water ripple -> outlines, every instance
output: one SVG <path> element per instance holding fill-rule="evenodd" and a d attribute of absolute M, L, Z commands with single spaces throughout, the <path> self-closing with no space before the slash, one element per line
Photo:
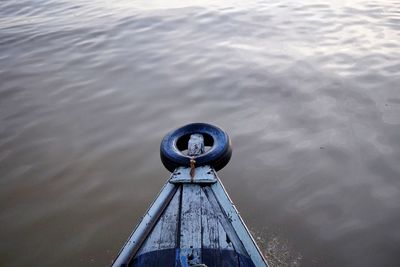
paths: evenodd
<path fill-rule="evenodd" d="M 339 1 L 326 3 L 310 0 L 303 3 L 254 1 L 239 3 L 220 1 L 136 1 L 126 0 L 110 1 L 62 0 L 6 1 L 0 2 L 0 214 L 3 243 L 0 247 L 0 264 L 8 266 L 53 265 L 81 266 L 109 264 L 133 226 L 143 213 L 167 177 L 158 159 L 159 141 L 165 133 L 175 127 L 193 121 L 206 121 L 219 125 L 231 134 L 235 151 L 230 165 L 221 172 L 221 177 L 249 226 L 258 233 L 267 227 L 272 234 L 259 234 L 266 238 L 286 240 L 294 257 L 278 257 L 297 261 L 284 264 L 311 266 L 392 266 L 399 262 L 400 231 L 398 210 L 400 201 L 400 90 L 400 3 L 395 1 Z M 270 240 L 261 240 L 261 244 L 268 244 Z"/>

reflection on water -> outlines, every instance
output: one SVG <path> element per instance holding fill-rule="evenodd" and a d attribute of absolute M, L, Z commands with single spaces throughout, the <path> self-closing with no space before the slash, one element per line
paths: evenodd
<path fill-rule="evenodd" d="M 300 259 L 301 266 L 395 266 L 399 263 L 400 231 L 400 90 L 400 2 L 368 1 L 323 3 L 310 0 L 304 3 L 252 1 L 245 4 L 225 1 L 167 2 L 126 1 L 40 0 L 36 1 L 1 1 L 0 6 L 0 221 L 1 226 L 0 265 L 5 266 L 69 266 L 107 266 L 169 175 L 158 159 L 159 142 L 165 133 L 188 122 L 202 121 L 216 124 L 229 132 L 233 141 L 234 152 L 231 163 L 219 174 L 250 228 L 259 233 L 260 243 L 289 247 L 288 265 Z"/>

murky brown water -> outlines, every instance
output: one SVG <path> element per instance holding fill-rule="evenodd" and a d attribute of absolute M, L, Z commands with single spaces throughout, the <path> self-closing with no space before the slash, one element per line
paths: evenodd
<path fill-rule="evenodd" d="M 277 247 L 277 257 L 294 266 L 299 259 L 302 266 L 400 266 L 400 1 L 342 1 L 322 2 L 252 1 L 245 3 L 221 1 L 144 2 L 125 0 L 110 1 L 4 0 L 0 2 L 0 237 L 0 266 L 107 266 L 111 261 L 168 176 L 159 159 L 159 143 L 166 132 L 189 122 L 208 122 L 218 125 L 230 133 L 235 151 L 231 162 L 219 175 L 248 225 L 256 234 L 260 243 Z"/>

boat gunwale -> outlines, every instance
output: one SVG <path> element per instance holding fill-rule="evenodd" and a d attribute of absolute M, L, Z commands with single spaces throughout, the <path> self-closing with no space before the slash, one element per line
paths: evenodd
<path fill-rule="evenodd" d="M 236 235 L 238 239 L 236 243 L 237 249 L 245 251 L 256 266 L 263 266 L 268 267 L 268 264 L 261 251 L 232 201 L 215 171 L 212 167 L 207 166 L 213 171 L 206 174 L 214 176 L 216 182 L 208 184 L 201 183 L 197 183 L 195 178 L 193 183 L 189 183 L 184 179 L 180 182 L 176 181 L 172 182 L 173 174 L 169 178 L 138 224 L 136 226 L 123 246 L 111 266 L 127 266 L 136 255 L 146 239 L 153 229 L 166 208 L 168 207 L 172 199 L 181 185 L 186 184 L 200 185 L 207 188 L 206 191 L 213 195 L 215 205 L 221 210 L 223 215 L 232 227 L 225 228 L 226 232 L 232 232 L 233 227 L 233 235 Z M 203 166 L 201 171 L 196 174 L 206 173 Z M 190 168 L 188 170 L 182 173 L 189 173 Z"/>

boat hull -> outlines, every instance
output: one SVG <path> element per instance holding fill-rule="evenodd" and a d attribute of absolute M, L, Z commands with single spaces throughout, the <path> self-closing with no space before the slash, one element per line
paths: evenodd
<path fill-rule="evenodd" d="M 179 168 L 175 171 L 126 243 L 112 266 L 146 266 L 155 267 L 162 266 L 166 267 L 207 266 L 239 266 L 243 267 L 268 266 L 267 263 L 225 190 L 214 170 L 210 166 L 196 167 L 195 176 L 191 177 L 189 168 Z"/>

